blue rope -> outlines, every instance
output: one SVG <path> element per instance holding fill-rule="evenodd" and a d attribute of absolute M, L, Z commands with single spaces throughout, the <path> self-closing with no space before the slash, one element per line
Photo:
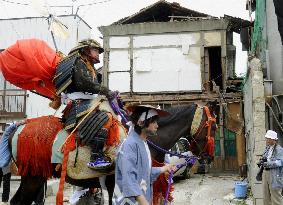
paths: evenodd
<path fill-rule="evenodd" d="M 170 187 L 172 183 L 173 175 L 173 171 L 171 171 L 169 177 L 168 185 L 165 199 L 164 204 L 165 205 L 167 205 L 168 197 L 169 197 Z"/>
<path fill-rule="evenodd" d="M 116 98 L 113 100 L 109 101 L 110 103 L 110 105 L 115 113 L 116 114 L 121 116 L 123 122 L 126 124 L 128 121 L 127 119 L 121 111 L 120 107 L 118 106 L 117 97 L 116 95 Z"/>
<path fill-rule="evenodd" d="M 176 165 L 177 169 L 179 169 L 183 167 L 184 166 L 193 165 L 199 158 L 195 156 L 188 156 L 172 152 L 164 149 L 155 144 L 149 140 L 146 141 L 152 146 L 159 151 L 163 152 L 165 154 L 169 154 L 171 156 L 176 156 L 180 158 L 184 158 L 186 161 L 184 163 Z M 172 183 L 173 175 L 173 171 L 171 171 L 169 177 L 168 186 L 164 203 L 164 205 L 167 205 L 170 189 L 170 187 Z"/>
<path fill-rule="evenodd" d="M 155 144 L 151 141 L 147 139 L 147 142 L 152 146 L 159 151 L 160 151 L 165 154 L 169 154 L 171 156 L 176 156 L 180 158 L 186 158 L 184 159 L 189 158 L 198 158 L 195 156 L 188 156 L 176 153 L 177 152 L 172 152 L 168 150 L 162 148 Z"/>

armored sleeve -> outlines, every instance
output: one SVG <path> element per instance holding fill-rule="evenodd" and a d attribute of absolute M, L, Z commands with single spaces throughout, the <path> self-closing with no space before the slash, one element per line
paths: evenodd
<path fill-rule="evenodd" d="M 110 90 L 105 87 L 100 85 L 100 84 L 97 79 L 92 76 L 91 72 L 87 69 L 86 65 L 82 60 L 78 59 L 76 63 L 76 66 L 74 66 L 73 75 L 73 84 L 77 91 L 86 92 L 96 94 L 100 94 L 107 95 L 109 91 Z"/>

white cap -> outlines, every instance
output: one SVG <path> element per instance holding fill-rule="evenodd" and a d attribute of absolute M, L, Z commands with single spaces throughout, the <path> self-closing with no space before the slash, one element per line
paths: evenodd
<path fill-rule="evenodd" d="M 142 122 L 146 120 L 147 119 L 151 118 L 151 117 L 159 115 L 158 114 L 158 112 L 156 110 L 152 109 L 151 109 L 146 112 L 143 112 L 139 118 L 138 122 Z M 146 114 L 147 113 L 147 116 Z"/>
<path fill-rule="evenodd" d="M 274 140 L 278 140 L 277 133 L 276 132 L 272 130 L 268 130 L 265 135 L 265 138 L 273 139 Z"/>

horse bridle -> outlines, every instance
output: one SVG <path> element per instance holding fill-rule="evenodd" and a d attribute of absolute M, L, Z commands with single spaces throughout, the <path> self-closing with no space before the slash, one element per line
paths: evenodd
<path fill-rule="evenodd" d="M 204 123 L 203 124 L 201 128 L 197 130 L 197 132 L 193 135 L 191 135 L 191 137 L 196 144 L 196 145 L 200 151 L 199 155 L 200 155 L 207 149 L 208 143 L 208 142 L 211 138 L 211 128 L 214 122 L 215 124 L 216 122 L 216 118 L 212 117 L 212 116 L 208 107 L 206 106 L 205 105 L 202 109 L 204 110 L 207 118 L 207 121 Z M 206 144 L 203 148 L 203 149 L 200 148 L 196 140 L 196 139 L 205 127 L 206 128 L 207 128 Z"/>

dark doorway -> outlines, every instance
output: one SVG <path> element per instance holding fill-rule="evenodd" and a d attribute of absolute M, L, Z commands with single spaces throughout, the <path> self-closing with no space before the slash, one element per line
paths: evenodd
<path fill-rule="evenodd" d="M 205 50 L 205 65 L 206 81 L 210 81 L 208 82 L 214 81 L 217 87 L 218 85 L 221 91 L 223 89 L 223 85 L 222 76 L 223 78 L 222 72 L 221 53 L 221 48 L 220 46 L 218 47 L 206 47 Z M 210 85 L 210 90 L 212 90 L 213 85 Z"/>

